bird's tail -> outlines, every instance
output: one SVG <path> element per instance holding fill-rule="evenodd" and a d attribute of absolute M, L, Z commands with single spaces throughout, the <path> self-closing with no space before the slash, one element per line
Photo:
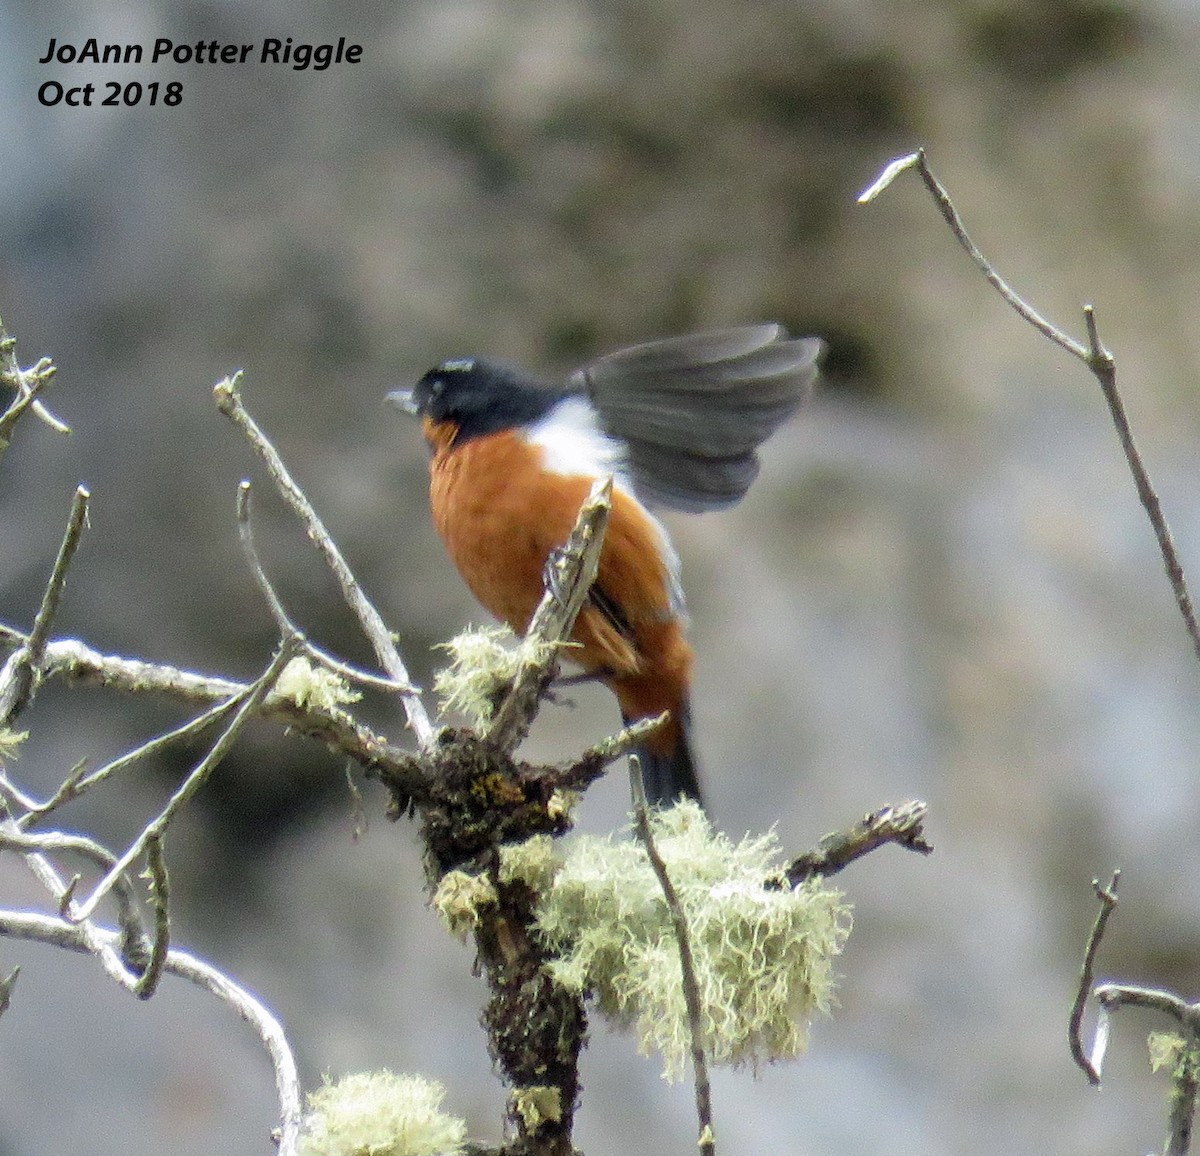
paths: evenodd
<path fill-rule="evenodd" d="M 689 739 L 690 721 L 686 707 L 666 727 L 632 752 L 638 758 L 647 801 L 651 806 L 667 807 L 684 798 L 693 800 L 703 806 L 701 789 Z M 627 717 L 626 724 L 633 720 Z"/>

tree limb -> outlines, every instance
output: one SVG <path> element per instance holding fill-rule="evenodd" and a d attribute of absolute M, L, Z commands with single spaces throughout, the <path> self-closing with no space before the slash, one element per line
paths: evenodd
<path fill-rule="evenodd" d="M 255 1030 L 266 1047 L 274 1068 L 281 1118 L 279 1137 L 279 1156 L 296 1156 L 301 1116 L 301 1094 L 296 1064 L 281 1024 L 256 997 L 208 963 L 185 951 L 169 949 L 161 966 L 165 973 L 178 976 L 207 990 L 232 1009 Z M 97 941 L 113 955 L 120 935 L 116 931 L 91 924 L 78 924 L 59 917 L 23 911 L 0 910 L 0 935 L 38 942 L 78 952 L 93 952 Z"/>
<path fill-rule="evenodd" d="M 392 681 L 405 689 L 400 692 L 408 722 L 422 748 L 432 744 L 435 733 L 419 695 L 413 687 L 402 658 L 382 617 L 366 596 L 312 504 L 292 478 L 280 455 L 245 408 L 240 395 L 241 371 L 215 385 L 214 394 L 219 411 L 234 421 L 247 437 L 267 469 L 279 492 L 305 526 L 307 535 L 321 552 L 340 585 L 345 599 L 358 620 L 376 654 L 377 659 Z"/>
<path fill-rule="evenodd" d="M 1200 628 L 1181 562 L 1159 500 L 1134 439 L 1117 386 L 1115 360 L 1100 339 L 1092 305 L 1084 305 L 1084 317 L 1089 339 L 1086 345 L 1072 338 L 1043 317 L 1005 282 L 970 237 L 947 191 L 929 168 L 924 148 L 891 162 L 858 200 L 861 205 L 874 200 L 902 173 L 912 169 L 917 171 L 956 238 L 989 282 L 1020 316 L 1050 340 L 1083 362 L 1097 380 L 1106 401 L 1140 500 L 1151 524 L 1177 605 L 1196 654 L 1200 659 Z"/>

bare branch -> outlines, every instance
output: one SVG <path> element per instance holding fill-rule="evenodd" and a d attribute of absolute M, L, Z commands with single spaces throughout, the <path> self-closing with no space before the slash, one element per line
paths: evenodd
<path fill-rule="evenodd" d="M 927 813 L 927 805 L 918 799 L 893 806 L 885 806 L 867 816 L 847 830 L 827 834 L 820 840 L 817 848 L 798 857 L 789 865 L 785 873 L 788 884 L 793 887 L 807 879 L 819 876 L 827 877 L 840 871 L 854 861 L 888 843 L 892 843 L 922 855 L 931 853 L 933 848 L 924 838 L 923 823 Z"/>
<path fill-rule="evenodd" d="M 250 516 L 251 495 L 252 487 L 249 480 L 244 480 L 239 484 L 237 499 L 237 516 L 239 539 L 245 557 L 273 616 L 282 637 L 302 634 L 289 618 L 283 605 L 266 574 L 259 557 L 254 539 Z"/>
<path fill-rule="evenodd" d="M 23 840 L 25 844 L 15 847 L 23 854 L 27 865 L 53 898 L 61 909 L 70 903 L 79 877 L 65 881 L 44 850 L 26 849 L 31 846 L 47 846 L 58 849 L 52 840 L 70 840 L 70 846 L 61 849 L 82 850 L 76 841 L 91 843 L 78 837 L 66 836 L 59 833 L 31 836 L 18 831 L 11 819 L 4 819 L 3 825 L 6 838 Z M 95 955 L 106 973 L 121 987 L 133 992 L 142 968 L 131 968 L 128 950 L 134 934 L 130 923 L 124 923 L 121 936 L 104 936 L 90 920 L 79 924 L 79 948 Z M 116 859 L 101 847 L 95 860 L 105 864 Z M 132 894 L 131 886 L 126 893 L 127 878 L 118 883 L 118 900 L 125 893 Z M 122 903 L 122 917 L 124 921 L 126 904 Z M 137 919 L 135 903 L 133 919 Z M 5 931 L 0 924 L 0 934 Z"/>
<path fill-rule="evenodd" d="M 6 1012 L 10 1005 L 12 993 L 20 973 L 20 966 L 14 967 L 11 972 L 0 981 L 0 1017 Z"/>
<path fill-rule="evenodd" d="M 11 656 L 0 673 L 0 725 L 9 723 L 31 702 L 39 683 L 52 623 L 57 611 L 65 585 L 67 572 L 76 550 L 87 519 L 87 508 L 90 495 L 81 485 L 76 491 L 64 536 L 32 628 L 23 646 Z"/>
<path fill-rule="evenodd" d="M 615 735 L 608 737 L 587 750 L 570 766 L 562 770 L 559 780 L 560 786 L 571 789 L 582 789 L 592 783 L 605 768 L 642 744 L 665 725 L 669 719 L 669 712 L 664 711 L 657 716 L 640 719 L 626 726 Z"/>
<path fill-rule="evenodd" d="M 1200 628 L 1181 562 L 1157 494 L 1136 444 L 1117 384 L 1115 359 L 1100 341 L 1094 309 L 1086 304 L 1084 311 L 1090 346 L 1087 362 L 1100 387 L 1105 399 L 1140 500 L 1154 531 L 1169 581 L 1179 610 L 1198 657 L 1200 657 Z"/>
<path fill-rule="evenodd" d="M 929 168 L 924 150 L 920 150 L 890 163 L 879 177 L 859 198 L 859 204 L 871 201 L 889 186 L 900 173 L 914 168 L 918 172 L 954 235 L 986 278 L 1017 313 L 1049 339 L 1083 362 L 1095 377 L 1105 397 L 1141 502 L 1151 523 L 1177 604 L 1197 656 L 1200 659 L 1200 629 L 1181 563 L 1159 500 L 1135 443 L 1117 386 L 1115 360 L 1100 342 L 1093 306 L 1084 306 L 1084 317 L 1089 339 L 1087 346 L 1071 338 L 1043 317 L 1017 294 L 998 274 L 967 233 L 947 191 Z"/>
<path fill-rule="evenodd" d="M 568 637 L 594 583 L 611 510 L 613 478 L 607 477 L 596 482 L 580 509 L 574 528 L 565 545 L 548 560 L 544 594 L 526 632 L 526 639 L 534 643 L 543 642 L 545 646 L 532 645 L 527 648 L 528 658 L 517 672 L 511 687 L 496 711 L 485 737 L 501 750 L 511 752 L 526 736 L 542 695 L 553 679 L 557 666 L 559 644 Z"/>
<path fill-rule="evenodd" d="M 1171 991 L 1119 983 L 1107 983 L 1093 988 L 1101 1009 L 1091 1056 L 1084 1056 L 1080 1028 L 1085 1001 L 1092 988 L 1095 960 L 1107 922 L 1117 903 L 1119 872 L 1115 872 L 1110 885 L 1104 889 L 1096 879 L 1092 884 L 1101 905 L 1088 940 L 1076 998 L 1072 1009 L 1069 1033 L 1072 1056 L 1094 1086 L 1099 1086 L 1101 1068 L 1110 1030 L 1109 1015 L 1122 1007 L 1131 1006 L 1155 1011 L 1170 1017 L 1178 1028 L 1170 1064 L 1172 1084 L 1167 1138 L 1163 1156 L 1183 1156 L 1190 1148 L 1197 1102 L 1200 1092 L 1200 1002 L 1190 1003 Z"/>
<path fill-rule="evenodd" d="M 373 648 L 380 664 L 395 683 L 406 688 L 401 695 L 408 722 L 422 747 L 428 747 L 436 735 L 418 693 L 414 690 L 403 661 L 380 614 L 366 597 L 341 553 L 320 519 L 315 509 L 291 477 L 279 454 L 242 404 L 239 388 L 241 372 L 216 384 L 214 392 L 218 409 L 242 429 L 261 458 L 281 495 L 305 525 L 307 534 L 321 552 L 339 582 L 345 599 L 357 618 Z"/>
<path fill-rule="evenodd" d="M 664 861 L 654 841 L 639 759 L 635 756 L 629 760 L 629 774 L 634 806 L 635 827 L 661 888 L 671 920 L 680 958 L 682 988 L 688 1017 L 692 1056 L 698 1129 L 697 1147 L 706 1156 L 715 1156 L 715 1138 L 713 1129 L 711 1089 L 706 1058 L 701 999 L 686 917 Z"/>
<path fill-rule="evenodd" d="M 899 174 L 910 169 L 916 169 L 956 238 L 986 278 L 1015 311 L 1050 340 L 1087 363 L 1088 355 L 1086 348 L 1072 339 L 1044 318 L 1021 298 L 999 275 L 970 237 L 947 191 L 929 167 L 924 149 L 918 149 L 915 153 L 889 164 L 881 175 L 858 199 L 860 205 L 872 200 L 888 187 Z"/>
<path fill-rule="evenodd" d="M 1091 882 L 1099 903 L 1100 907 L 1088 938 L 1078 986 L 1069 1021 L 1069 1045 L 1073 1059 L 1094 1087 L 1101 1083 L 1099 1050 L 1093 1050 L 1094 1059 L 1084 1052 L 1081 1032 L 1082 1022 L 1087 1000 L 1093 988 L 1095 962 L 1108 920 L 1117 904 L 1117 890 L 1121 874 L 1119 870 L 1114 872 L 1108 888 L 1103 888 L 1097 878 Z"/>
<path fill-rule="evenodd" d="M 1200 1003 L 1188 1003 L 1173 992 L 1131 985 L 1112 983 L 1098 986 L 1094 992 L 1106 1013 L 1127 1006 L 1140 1007 L 1160 1012 L 1174 1020 L 1180 1028 L 1180 1054 L 1172 1066 L 1171 1076 L 1172 1084 L 1167 1142 L 1164 1148 L 1164 1156 L 1183 1156 L 1190 1149 L 1197 1099 L 1200 1094 Z"/>
<path fill-rule="evenodd" d="M 15 390 L 18 396 L 0 416 L 0 455 L 6 447 L 16 423 L 26 410 L 31 408 L 35 415 L 58 433 L 69 434 L 70 429 L 47 409 L 37 396 L 55 373 L 55 367 L 48 358 L 42 358 L 28 370 L 21 369 L 15 353 L 16 341 L 7 332 L 0 320 L 0 380 Z"/>
<path fill-rule="evenodd" d="M 150 882 L 150 891 L 155 913 L 155 932 L 149 959 L 142 974 L 135 987 L 134 994 L 143 999 L 149 999 L 157 990 L 169 952 L 170 927 L 169 910 L 169 880 L 163 852 L 162 835 L 156 835 L 146 842 L 146 851 Z"/>
<path fill-rule="evenodd" d="M 294 655 L 294 647 L 286 639 L 260 678 L 255 681 L 233 718 L 207 754 L 188 775 L 157 817 L 148 824 L 84 902 L 70 911 L 71 918 L 81 922 L 89 917 L 120 874 L 144 853 L 148 842 L 160 838 L 176 814 L 194 795 L 225 756 L 240 732 L 272 688 L 279 674 Z"/>
<path fill-rule="evenodd" d="M 1195 1014 L 1191 1005 L 1175 993 L 1166 990 L 1113 982 L 1095 987 L 1096 998 L 1106 1010 L 1114 1011 L 1124 1007 L 1132 1006 L 1159 1012 L 1176 1021 L 1179 1026 L 1187 1028 Z"/>
<path fill-rule="evenodd" d="M 11 850 L 23 855 L 42 883 L 47 887 L 55 901 L 61 904 L 69 893 L 69 884 L 65 888 L 57 874 L 53 876 L 38 868 L 49 862 L 43 857 L 42 865 L 30 860 L 35 854 L 41 857 L 64 852 L 80 855 L 102 870 L 109 870 L 117 860 L 109 850 L 88 837 L 60 832 L 32 833 L 22 832 L 12 818 L 0 820 L 0 850 Z M 144 946 L 145 936 L 141 923 L 136 891 L 127 874 L 122 874 L 113 885 L 118 905 L 120 925 L 125 932 L 126 949 L 123 955 L 128 962 Z"/>
<path fill-rule="evenodd" d="M 220 677 L 201 675 L 164 664 L 99 653 L 79 640 L 62 639 L 47 645 L 42 674 L 43 679 L 54 677 L 83 682 L 130 693 L 159 693 L 188 702 L 215 704 L 215 710 L 111 763 L 107 770 L 118 770 L 135 757 L 142 757 L 161 744 L 201 729 L 250 693 L 249 684 Z M 367 768 L 382 764 L 396 771 L 409 767 L 410 757 L 343 711 L 325 709 L 310 703 L 302 707 L 290 699 L 273 694 L 259 705 L 262 717 L 280 720 L 296 731 L 325 742 Z M 9 633 L 23 639 L 27 636 L 5 627 Z"/>
<path fill-rule="evenodd" d="M 301 1118 L 301 1093 L 295 1060 L 281 1025 L 268 1009 L 247 990 L 203 960 L 179 949 L 170 949 L 162 967 L 166 973 L 181 977 L 207 990 L 232 1009 L 255 1030 L 267 1049 L 274 1067 L 281 1117 L 279 1156 L 296 1156 Z M 90 924 L 76 924 L 61 918 L 30 912 L 0 910 L 0 935 L 39 942 L 79 952 L 93 952 L 93 944 L 88 934 L 97 937 L 114 955 L 118 932 Z"/>
<path fill-rule="evenodd" d="M 238 488 L 237 513 L 239 537 L 245 558 L 256 580 L 280 631 L 281 637 L 294 636 L 302 650 L 319 663 L 349 681 L 392 692 L 418 693 L 411 685 L 398 683 L 392 679 L 359 670 L 335 658 L 313 644 L 292 620 L 266 574 L 256 547 L 250 517 L 251 482 L 243 479 Z"/>
<path fill-rule="evenodd" d="M 188 722 L 157 736 L 87 775 L 86 764 L 82 762 L 46 802 L 29 806 L 27 812 L 18 821 L 21 828 L 27 828 L 48 814 L 136 762 L 154 755 L 176 741 L 197 734 L 232 711 L 240 700 L 238 694 Z"/>

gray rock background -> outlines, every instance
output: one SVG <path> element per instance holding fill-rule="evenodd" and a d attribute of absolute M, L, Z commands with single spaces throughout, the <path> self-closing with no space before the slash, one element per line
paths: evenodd
<path fill-rule="evenodd" d="M 777 822 L 784 845 L 799 848 L 883 802 L 919 795 L 930 803 L 931 860 L 883 850 L 843 880 L 857 911 L 837 1010 L 799 1064 L 717 1077 L 718 1130 L 724 1152 L 1041 1154 L 1145 1151 L 1160 1144 L 1166 1083 L 1148 1073 L 1139 1017 L 1119 1021 L 1102 1093 L 1088 1088 L 1066 1054 L 1065 1024 L 1097 875 L 1124 868 L 1123 897 L 1102 960 L 1104 974 L 1197 993 L 1200 678 L 1098 391 L 1085 371 L 1014 318 L 966 261 L 914 178 L 865 209 L 854 198 L 890 158 L 923 143 L 984 249 L 1042 311 L 1079 334 L 1081 302 L 1093 301 L 1186 564 L 1200 573 L 1197 371 L 1200 354 L 1200 18 L 1190 0 L 858 0 L 852 3 L 429 0 L 404 5 L 50 4 L 1 7 L 0 309 L 27 363 L 46 351 L 61 367 L 50 402 L 76 431 L 69 440 L 26 424 L 0 475 L 0 615 L 13 624 L 31 620 L 77 481 L 93 490 L 92 529 L 77 560 L 59 627 L 105 649 L 246 676 L 266 661 L 274 630 L 238 555 L 232 501 L 250 454 L 211 406 L 212 382 L 244 365 L 247 395 L 427 681 L 435 644 L 481 616 L 441 553 L 427 519 L 421 439 L 378 399 L 445 356 L 486 351 L 553 373 L 606 348 L 665 333 L 765 316 L 831 340 L 824 395 L 769 446 L 760 483 L 731 513 L 671 521 L 695 620 L 697 737 L 716 818 L 732 834 Z M 177 938 L 257 990 L 289 1026 L 307 1081 L 372 1065 L 439 1075 L 478 1138 L 495 1139 L 502 1106 L 476 1023 L 483 988 L 424 908 L 413 832 L 382 821 L 379 793 L 367 791 L 371 830 L 357 843 L 340 765 L 266 727 L 251 733 L 171 836 Z M 30 945 L 0 943 L 0 967 L 24 966 L 14 1005 L 0 1024 L 0 1154 L 268 1152 L 274 1102 L 266 1057 L 231 1013 L 175 982 L 144 1006 L 115 990 L 91 963 Z M 585 1058 L 579 1143 L 589 1154 L 692 1151 L 691 1097 L 599 1024 Z M 262 65 L 83 70 L 37 66 L 50 38 L 360 41 L 364 63 L 317 72 Z M 177 719 L 174 708 L 49 687 L 27 719 L 35 734 L 15 770 L 30 789 L 49 791 L 78 758 L 107 758 Z M 288 605 L 314 636 L 355 660 L 367 655 L 321 567 L 264 483 L 258 487 L 259 538 Z M 196 751 L 77 804 L 68 821 L 118 844 L 152 813 Z M 77 79 L 183 80 L 179 108 L 41 109 L 36 88 L 62 72 Z M 612 701 L 599 691 L 541 719 L 530 752 L 557 759 L 615 726 Z M 618 775 L 588 796 L 584 826 L 599 831 L 620 823 L 625 790 Z M 41 901 L 19 865 L 0 861 L 5 905 Z M 374 703 L 377 725 L 397 731 L 394 711 Z"/>

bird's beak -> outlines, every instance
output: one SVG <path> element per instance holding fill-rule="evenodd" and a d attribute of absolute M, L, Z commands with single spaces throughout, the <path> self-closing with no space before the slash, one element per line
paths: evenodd
<path fill-rule="evenodd" d="M 394 390 L 385 395 L 385 402 L 396 406 L 412 416 L 418 416 L 419 410 L 414 398 L 414 392 L 410 390 Z"/>

